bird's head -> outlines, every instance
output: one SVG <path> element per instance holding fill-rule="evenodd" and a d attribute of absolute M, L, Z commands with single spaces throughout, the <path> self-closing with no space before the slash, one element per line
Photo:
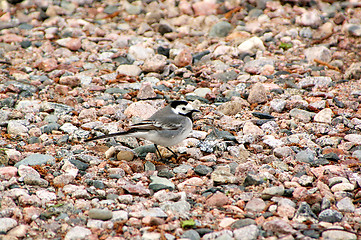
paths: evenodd
<path fill-rule="evenodd" d="M 193 106 L 189 103 L 185 101 L 176 100 L 171 102 L 170 105 L 172 109 L 176 114 L 180 114 L 181 115 L 186 116 L 192 119 L 192 113 L 197 112 L 199 112 L 199 110 L 193 108 Z"/>

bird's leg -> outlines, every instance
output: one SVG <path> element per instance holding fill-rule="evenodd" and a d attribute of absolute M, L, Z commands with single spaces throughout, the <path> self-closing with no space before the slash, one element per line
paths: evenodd
<path fill-rule="evenodd" d="M 157 146 L 157 144 L 154 144 L 155 147 L 160 159 L 162 160 L 163 159 L 159 150 Z"/>
<path fill-rule="evenodd" d="M 175 158 L 176 160 L 178 157 L 178 155 L 168 147 L 166 147 L 173 155 Z"/>

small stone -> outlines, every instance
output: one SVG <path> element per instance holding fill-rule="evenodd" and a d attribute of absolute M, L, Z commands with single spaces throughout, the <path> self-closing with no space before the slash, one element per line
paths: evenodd
<path fill-rule="evenodd" d="M 304 122 L 310 122 L 313 117 L 314 117 L 315 113 L 309 112 L 305 110 L 294 108 L 289 113 L 291 117 L 298 119 Z"/>
<path fill-rule="evenodd" d="M 162 72 L 167 64 L 167 57 L 163 55 L 157 54 L 149 58 L 147 58 L 144 63 L 142 67 L 142 70 L 146 72 Z"/>
<path fill-rule="evenodd" d="M 361 37 L 361 24 L 345 24 L 344 29 L 346 29 L 347 32 L 352 36 L 357 37 Z"/>
<path fill-rule="evenodd" d="M 193 57 L 192 56 L 190 50 L 186 48 L 187 49 L 183 49 L 174 59 L 174 64 L 178 67 L 184 67 L 192 64 Z"/>
<path fill-rule="evenodd" d="M 49 185 L 48 181 L 45 180 L 35 175 L 26 175 L 24 178 L 24 183 L 28 185 L 33 185 L 43 187 L 47 187 Z"/>
<path fill-rule="evenodd" d="M 150 216 L 147 216 L 142 219 L 142 223 L 149 226 L 157 226 L 162 225 L 166 222 L 162 218 Z"/>
<path fill-rule="evenodd" d="M 208 94 L 212 94 L 212 93 L 211 89 L 207 88 L 197 88 L 194 92 L 195 95 L 201 97 L 205 98 L 207 95 Z"/>
<path fill-rule="evenodd" d="M 285 100 L 281 99 L 273 99 L 270 103 L 271 108 L 276 112 L 281 113 L 284 109 L 286 105 L 287 102 Z"/>
<path fill-rule="evenodd" d="M 36 154 L 29 155 L 29 156 L 19 162 L 15 164 L 15 167 L 19 167 L 21 165 L 27 165 L 32 166 L 37 165 L 48 164 L 53 165 L 55 162 L 55 158 L 49 155 L 39 154 L 36 153 Z"/>
<path fill-rule="evenodd" d="M 355 62 L 357 63 L 352 63 L 347 69 L 345 72 L 344 77 L 347 79 L 353 79 L 357 80 L 361 79 L 361 62 Z"/>
<path fill-rule="evenodd" d="M 277 157 L 281 158 L 285 158 L 289 156 L 291 156 L 295 154 L 291 147 L 287 146 L 282 146 L 284 147 L 278 147 L 273 150 L 274 155 Z"/>
<path fill-rule="evenodd" d="M 326 62 L 330 62 L 332 58 L 332 55 L 330 50 L 324 46 L 316 46 L 318 47 L 313 47 L 305 49 L 304 52 L 305 55 L 307 60 L 311 63 L 314 63 L 314 59 L 319 60 Z"/>
<path fill-rule="evenodd" d="M 254 124 L 250 121 L 248 121 L 244 124 L 243 129 L 243 133 L 244 135 L 248 135 L 263 136 L 264 134 L 263 130 Z"/>
<path fill-rule="evenodd" d="M 245 210 L 251 212 L 261 212 L 265 209 L 266 205 L 266 204 L 263 199 L 259 198 L 254 198 L 248 202 L 245 207 Z"/>
<path fill-rule="evenodd" d="M 221 21 L 212 26 L 209 33 L 209 37 L 226 37 L 228 35 L 232 28 L 232 26 L 229 22 L 225 21 Z"/>
<path fill-rule="evenodd" d="M 44 71 L 45 72 L 50 72 L 56 69 L 58 66 L 57 60 L 54 58 L 47 58 L 49 59 L 44 59 L 38 64 L 38 68 Z"/>
<path fill-rule="evenodd" d="M 80 49 L 81 47 L 81 39 L 77 38 L 66 38 L 62 39 L 56 40 L 56 43 L 71 50 L 76 51 Z"/>
<path fill-rule="evenodd" d="M 133 59 L 140 60 L 145 60 L 151 58 L 155 53 L 153 49 L 151 48 L 145 47 L 138 45 L 131 45 L 133 46 L 129 47 L 129 54 L 135 58 Z M 128 65 L 130 66 L 134 66 L 135 68 L 135 65 Z M 120 66 L 122 66 L 121 64 Z M 128 75 L 127 73 L 126 75 Z M 118 73 L 118 70 L 117 71 Z"/>
<path fill-rule="evenodd" d="M 175 215 L 175 216 L 179 216 L 183 218 L 188 218 L 189 216 L 189 212 L 191 208 L 190 204 L 186 201 L 182 200 L 177 202 L 172 202 L 168 201 L 160 204 L 160 206 L 164 212 Z"/>
<path fill-rule="evenodd" d="M 353 203 L 351 198 L 347 197 L 344 198 L 339 201 L 338 201 L 336 205 L 339 211 L 344 212 L 354 212 L 356 208 L 355 207 Z"/>
<path fill-rule="evenodd" d="M 307 149 L 308 150 L 301 151 L 297 153 L 295 157 L 296 161 L 307 163 L 312 163 L 315 159 L 313 152 L 311 150 Z"/>
<path fill-rule="evenodd" d="M 234 233 L 234 239 L 237 240 L 254 240 L 258 239 L 260 232 L 259 228 L 255 225 L 251 225 L 247 226 L 234 230 L 233 235 Z"/>
<path fill-rule="evenodd" d="M 284 186 L 280 185 L 281 186 L 277 186 L 266 188 L 262 191 L 262 195 L 269 196 L 281 196 L 283 195 L 285 191 Z"/>
<path fill-rule="evenodd" d="M 144 217 L 148 216 L 155 217 L 163 218 L 167 218 L 168 216 L 161 208 L 157 207 L 153 208 L 150 208 L 146 210 L 143 210 L 142 212 L 142 216 Z"/>
<path fill-rule="evenodd" d="M 88 239 L 89 235 L 93 234 L 92 233 L 91 230 L 88 229 L 84 227 L 78 226 L 77 226 L 70 229 L 65 236 L 64 240 L 73 240 Z"/>
<path fill-rule="evenodd" d="M 149 188 L 155 192 L 164 189 L 170 189 L 168 190 L 173 191 L 175 189 L 175 185 L 171 181 L 166 178 L 162 178 L 157 176 L 151 176 L 150 179 L 151 179 L 151 183 L 149 184 Z"/>
<path fill-rule="evenodd" d="M 348 183 L 340 183 L 338 184 L 334 184 L 336 185 L 332 186 L 331 190 L 332 192 L 347 191 L 353 191 L 355 188 L 354 184 Z"/>
<path fill-rule="evenodd" d="M 250 93 L 247 100 L 250 104 L 261 103 L 267 102 L 268 97 L 266 97 L 270 94 L 268 92 L 262 83 L 257 83 L 251 88 Z"/>
<path fill-rule="evenodd" d="M 0 167 L 0 177 L 1 175 L 0 179 L 12 179 L 10 178 L 15 177 L 18 171 L 19 170 L 15 167 L 9 166 L 7 167 Z"/>
<path fill-rule="evenodd" d="M 298 209 L 293 219 L 293 221 L 295 221 L 301 223 L 309 221 L 315 222 L 313 223 L 317 222 L 317 216 L 312 212 L 311 208 L 308 203 L 304 202 L 301 202 L 301 204 Z"/>
<path fill-rule="evenodd" d="M 128 220 L 128 212 L 123 210 L 119 210 L 117 211 L 113 211 L 112 214 L 112 219 L 110 219 L 114 222 L 120 222 Z"/>
<path fill-rule="evenodd" d="M 91 219 L 106 220 L 107 220 L 111 219 L 113 215 L 111 210 L 105 209 L 94 208 L 89 210 L 88 214 Z"/>
<path fill-rule="evenodd" d="M 244 218 L 246 219 L 240 219 L 236 221 L 231 225 L 231 229 L 237 229 L 242 228 L 246 226 L 252 225 L 256 225 L 256 221 L 252 219 L 248 218 Z"/>
<path fill-rule="evenodd" d="M 9 230 L 13 228 L 17 225 L 17 221 L 11 218 L 0 218 L 0 234 L 6 234 Z"/>
<path fill-rule="evenodd" d="M 185 239 L 194 240 L 200 240 L 201 238 L 198 232 L 194 230 L 186 230 L 181 236 L 181 238 Z"/>
<path fill-rule="evenodd" d="M 235 183 L 237 182 L 237 178 L 231 173 L 230 168 L 229 166 L 218 166 L 212 173 L 211 175 L 211 179 L 217 184 L 224 184 L 224 183 L 228 184 Z"/>
<path fill-rule="evenodd" d="M 148 103 L 144 101 L 138 101 L 140 102 L 135 102 L 131 104 L 125 109 L 124 114 L 129 118 L 134 117 L 138 117 L 146 119 L 152 116 L 157 110 L 153 106 Z M 152 147 L 154 148 L 154 144 Z"/>
<path fill-rule="evenodd" d="M 20 121 L 15 120 L 11 120 L 8 122 L 7 129 L 7 133 L 11 135 L 17 136 L 21 136 L 27 134 L 28 132 L 28 128 L 21 123 Z"/>
<path fill-rule="evenodd" d="M 327 229 L 325 229 L 322 233 L 322 239 L 329 240 L 345 240 L 343 239 L 352 240 L 356 240 L 357 238 L 358 237 L 354 234 L 346 231 L 340 230 L 333 230 L 327 231 Z"/>
<path fill-rule="evenodd" d="M 116 69 L 117 74 L 121 75 L 132 76 L 134 77 L 140 75 L 140 74 L 142 71 L 139 66 L 134 65 L 130 65 L 124 64 L 125 65 L 121 65 Z"/>
<path fill-rule="evenodd" d="M 348 134 L 344 136 L 344 139 L 351 142 L 356 144 L 360 144 L 361 140 L 361 134 Z"/>
<path fill-rule="evenodd" d="M 68 85 L 66 86 L 74 87 L 79 86 L 81 82 L 79 78 L 75 76 L 63 76 L 59 79 L 59 83 L 63 85 Z"/>
<path fill-rule="evenodd" d="M 151 85 L 151 83 L 145 82 L 143 82 L 138 92 L 137 97 L 138 98 L 143 100 L 146 99 L 151 99 L 156 97 L 157 95 Z"/>
<path fill-rule="evenodd" d="M 204 0 L 202 1 L 198 1 L 192 4 L 192 7 L 196 16 L 217 14 L 216 13 L 218 6 L 216 2 L 217 1 L 212 0 L 210 1 Z"/>
<path fill-rule="evenodd" d="M 226 115 L 236 115 L 237 113 L 241 113 L 244 109 L 244 107 L 248 107 L 249 105 L 250 104 L 246 101 L 242 99 L 238 99 L 233 101 L 231 101 L 224 103 L 217 108 L 218 110 L 219 111 Z"/>
<path fill-rule="evenodd" d="M 283 220 L 280 220 L 276 219 L 264 223 L 263 225 L 263 229 L 266 231 L 272 231 L 273 233 L 288 234 L 292 234 L 296 232 L 292 227 L 292 226 Z"/>
<path fill-rule="evenodd" d="M 330 223 L 341 222 L 343 217 L 343 215 L 339 212 L 335 210 L 330 209 L 326 209 L 321 212 L 318 217 L 319 219 L 319 221 L 330 222 Z"/>
<path fill-rule="evenodd" d="M 314 28 L 316 28 L 320 26 L 322 22 L 321 17 L 319 11 L 315 10 L 311 10 L 309 11 L 305 11 L 301 16 L 297 16 L 296 19 L 296 23 L 297 23 L 304 26 L 308 26 Z"/>
<path fill-rule="evenodd" d="M 25 238 L 26 235 L 29 230 L 30 226 L 28 225 L 22 224 L 18 226 L 17 226 L 9 231 L 7 234 L 7 235 L 12 236 L 19 238 Z"/>
<path fill-rule="evenodd" d="M 134 153 L 131 151 L 124 151 L 126 150 L 118 152 L 117 156 L 117 160 L 121 161 L 122 160 L 128 161 L 132 161 L 134 157 Z"/>
<path fill-rule="evenodd" d="M 258 50 L 260 50 L 264 51 L 265 49 L 263 42 L 260 38 L 255 36 L 245 41 L 238 46 L 238 50 L 242 53 L 255 52 Z"/>
<path fill-rule="evenodd" d="M 205 165 L 198 165 L 194 168 L 194 172 L 199 175 L 201 176 L 205 176 L 212 172 L 213 170 L 212 168 Z"/>
<path fill-rule="evenodd" d="M 322 110 L 314 116 L 314 121 L 324 123 L 330 124 L 331 122 L 333 113 L 331 109 L 329 108 L 327 108 Z"/>
<path fill-rule="evenodd" d="M 222 206 L 230 204 L 230 199 L 224 194 L 220 192 L 218 192 L 216 193 L 206 200 L 206 204 L 207 206 L 222 207 Z"/>

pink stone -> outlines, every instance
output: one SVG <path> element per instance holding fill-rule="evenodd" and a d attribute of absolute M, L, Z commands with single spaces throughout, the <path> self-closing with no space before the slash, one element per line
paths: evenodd
<path fill-rule="evenodd" d="M 81 111 L 79 115 L 79 119 L 88 119 L 95 120 L 97 118 L 97 114 L 95 109 L 93 108 L 89 108 L 91 109 L 85 109 L 81 110 Z"/>
<path fill-rule="evenodd" d="M 40 174 L 33 168 L 29 166 L 24 165 L 20 165 L 18 170 L 19 176 L 23 177 L 27 175 L 30 175 L 35 176 L 40 178 Z"/>
<path fill-rule="evenodd" d="M 275 219 L 264 223 L 263 225 L 263 229 L 267 231 L 271 231 L 275 233 L 287 234 L 294 233 L 295 231 L 290 224 L 282 220 Z"/>
<path fill-rule="evenodd" d="M 178 184 L 177 187 L 180 191 L 191 192 L 197 191 L 197 189 L 204 184 L 204 182 L 201 178 L 197 177 L 193 177 L 183 182 Z"/>
<path fill-rule="evenodd" d="M 66 85 L 71 87 L 75 87 L 79 85 L 80 85 L 80 79 L 78 77 L 74 76 L 64 76 L 59 79 L 59 83 L 63 85 Z"/>
<path fill-rule="evenodd" d="M 17 172 L 18 171 L 16 167 L 8 166 L 10 167 L 1 167 L 0 170 L 0 178 L 9 179 L 16 176 Z"/>
<path fill-rule="evenodd" d="M 69 86 L 61 85 L 56 85 L 54 89 L 56 93 L 57 93 L 61 95 L 67 95 L 68 93 L 71 89 Z"/>
<path fill-rule="evenodd" d="M 212 0 L 203 0 L 205 1 L 200 1 L 195 3 L 192 5 L 195 15 L 209 15 L 216 14 L 216 12 L 217 6 L 216 1 Z"/>
<path fill-rule="evenodd" d="M 57 60 L 54 58 L 47 58 L 49 59 L 45 59 L 39 63 L 38 68 L 46 72 L 49 72 L 57 68 L 58 67 Z"/>
<path fill-rule="evenodd" d="M 174 64 L 178 67 L 184 67 L 192 64 L 192 60 L 193 58 L 189 49 L 184 49 L 175 57 L 174 62 Z"/>
<path fill-rule="evenodd" d="M 193 15 L 193 12 L 192 7 L 189 1 L 181 0 L 179 4 L 179 9 L 182 14 Z"/>
<path fill-rule="evenodd" d="M 2 36 L 0 36 L 0 42 L 11 43 L 16 42 L 20 42 L 24 40 L 25 39 L 21 36 L 19 36 L 15 34 L 6 34 Z"/>
<path fill-rule="evenodd" d="M 293 218 L 294 215 L 296 210 L 295 208 L 289 205 L 282 205 L 278 206 L 277 210 L 277 214 L 281 217 L 285 217 L 289 219 Z"/>
<path fill-rule="evenodd" d="M 129 107 L 125 109 L 124 114 L 129 118 L 133 116 L 140 117 L 143 119 L 147 119 L 148 118 L 156 112 L 157 110 L 151 105 L 149 103 L 140 101 L 141 102 L 135 102 L 128 106 Z"/>
<path fill-rule="evenodd" d="M 149 216 L 145 216 L 142 220 L 142 222 L 146 225 L 152 226 L 156 226 L 164 224 L 165 222 L 164 220 L 158 217 Z"/>
<path fill-rule="evenodd" d="M 150 83 L 146 82 L 142 84 L 140 89 L 137 95 L 137 98 L 142 99 L 148 99 L 155 98 L 157 95 L 152 87 Z"/>
<path fill-rule="evenodd" d="M 307 188 L 303 187 L 298 187 L 297 189 L 296 187 L 293 193 L 293 197 L 296 199 L 300 199 L 307 196 L 308 192 L 307 194 Z"/>
<path fill-rule="evenodd" d="M 76 51 L 80 49 L 81 47 L 81 40 L 78 38 L 63 38 L 65 39 L 60 39 L 55 42 L 59 44 L 59 45 L 67 48 L 71 50 Z"/>
<path fill-rule="evenodd" d="M 221 207 L 230 203 L 230 200 L 224 193 L 218 192 L 206 200 L 206 205 L 209 206 Z"/>

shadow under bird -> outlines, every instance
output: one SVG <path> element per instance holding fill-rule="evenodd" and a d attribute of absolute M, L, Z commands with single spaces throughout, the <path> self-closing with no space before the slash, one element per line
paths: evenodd
<path fill-rule="evenodd" d="M 178 144 L 188 137 L 193 127 L 192 118 L 192 114 L 200 111 L 193 108 L 191 104 L 185 101 L 180 101 L 172 101 L 170 104 L 154 113 L 150 118 L 130 126 L 129 130 L 122 132 L 118 132 L 99 136 L 85 140 L 85 142 L 107 138 L 118 136 L 128 136 L 145 139 L 154 143 L 157 152 L 162 159 L 162 157 L 158 148 L 157 145 L 161 145 L 167 148 L 174 156 L 178 156 L 168 147 Z"/>

